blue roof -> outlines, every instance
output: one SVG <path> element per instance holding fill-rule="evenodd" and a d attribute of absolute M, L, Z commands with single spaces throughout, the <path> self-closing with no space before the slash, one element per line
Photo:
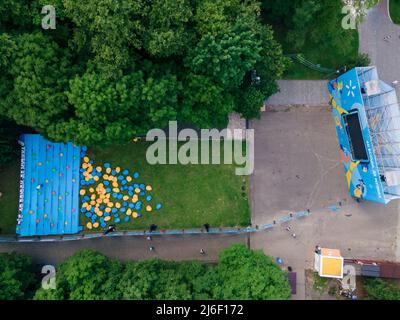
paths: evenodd
<path fill-rule="evenodd" d="M 16 233 L 22 236 L 51 235 L 71 234 L 78 233 L 81 229 L 79 225 L 79 192 L 80 188 L 79 181 L 80 159 L 81 148 L 70 143 L 53 143 L 36 134 L 25 134 L 19 139 L 23 145 L 22 151 L 21 166 L 20 204 L 19 213 L 22 217 L 21 222 L 17 224 Z"/>
<path fill-rule="evenodd" d="M 400 110 L 395 89 L 380 80 L 375 67 L 354 68 L 328 83 L 328 88 L 331 98 L 331 104 L 339 142 L 341 159 L 346 175 L 346 179 L 351 196 L 381 203 L 387 203 L 391 200 L 400 197 L 400 179 L 397 183 L 397 177 L 400 177 Z"/>

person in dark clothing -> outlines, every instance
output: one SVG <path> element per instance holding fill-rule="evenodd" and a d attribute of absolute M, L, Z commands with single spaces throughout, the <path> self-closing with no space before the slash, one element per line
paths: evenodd
<path fill-rule="evenodd" d="M 152 232 L 156 231 L 157 227 L 157 225 L 153 224 L 151 225 L 150 226 L 150 232 Z"/>
<path fill-rule="evenodd" d="M 114 225 L 110 225 L 108 228 L 103 234 L 106 235 L 111 232 L 115 232 L 116 231 L 116 227 Z"/>
<path fill-rule="evenodd" d="M 209 229 L 210 227 L 208 223 L 205 223 L 203 226 L 207 233 L 209 232 Z"/>

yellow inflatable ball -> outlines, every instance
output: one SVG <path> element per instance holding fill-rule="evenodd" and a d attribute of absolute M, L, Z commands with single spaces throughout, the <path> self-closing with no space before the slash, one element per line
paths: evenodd
<path fill-rule="evenodd" d="M 135 193 L 140 193 L 141 191 L 141 189 L 139 188 L 135 188 L 134 192 L 135 190 Z"/>
<path fill-rule="evenodd" d="M 137 212 L 133 212 L 132 215 L 133 218 L 137 218 L 138 217 L 138 213 Z"/>
<path fill-rule="evenodd" d="M 112 170 L 109 166 L 109 168 L 106 168 L 106 173 L 109 174 L 110 174 Z"/>
<path fill-rule="evenodd" d="M 88 165 L 87 163 L 82 163 L 82 168 L 85 169 L 89 166 Z"/>
<path fill-rule="evenodd" d="M 89 187 L 89 192 L 92 193 L 94 193 L 94 189 L 91 187 L 90 189 Z"/>
<path fill-rule="evenodd" d="M 114 181 L 112 184 L 113 187 L 116 188 L 118 187 L 118 183 Z"/>
<path fill-rule="evenodd" d="M 146 211 L 150 212 L 151 210 L 152 212 L 152 207 L 149 205 L 146 206 Z"/>
<path fill-rule="evenodd" d="M 99 181 L 99 177 L 98 176 L 95 176 L 93 177 L 94 181 L 97 181 L 95 182 Z"/>
<path fill-rule="evenodd" d="M 96 199 L 96 195 L 94 194 L 91 195 L 91 200 L 95 200 Z"/>
<path fill-rule="evenodd" d="M 114 205 L 114 203 L 112 202 L 108 202 L 107 205 L 108 207 L 112 208 Z"/>
<path fill-rule="evenodd" d="M 95 200 L 91 200 L 90 202 L 90 206 L 91 204 L 92 206 L 96 204 L 96 201 Z"/>
<path fill-rule="evenodd" d="M 85 181 L 89 181 L 90 179 L 87 175 L 85 178 Z"/>
<path fill-rule="evenodd" d="M 135 203 L 138 201 L 138 195 L 136 194 L 134 194 L 132 198 L 132 202 Z"/>
<path fill-rule="evenodd" d="M 121 169 L 120 167 L 116 167 L 115 169 L 116 173 L 118 173 L 122 170 Z"/>
<path fill-rule="evenodd" d="M 97 214 L 99 217 L 103 216 L 103 212 L 102 211 L 98 211 Z"/>
<path fill-rule="evenodd" d="M 126 179 L 127 182 L 131 182 L 132 181 L 132 177 L 131 176 L 127 176 Z"/>
<path fill-rule="evenodd" d="M 82 196 L 85 195 L 86 191 L 85 189 L 81 189 L 80 192 L 81 197 Z"/>
<path fill-rule="evenodd" d="M 110 200 L 107 198 L 106 197 L 103 201 L 103 203 L 108 204 Z"/>
<path fill-rule="evenodd" d="M 129 196 L 125 195 L 123 197 L 124 202 L 125 200 L 126 202 L 129 198 Z"/>
<path fill-rule="evenodd" d="M 111 220 L 111 217 L 110 216 L 106 216 L 105 218 L 104 216 L 104 221 L 107 222 Z"/>
<path fill-rule="evenodd" d="M 119 209 L 120 207 L 121 209 L 121 203 L 117 202 L 115 203 L 115 207 Z"/>
<path fill-rule="evenodd" d="M 91 160 L 86 156 L 83 158 L 83 160 L 86 164 L 87 163 Z"/>
<path fill-rule="evenodd" d="M 126 212 L 126 215 L 130 216 L 132 213 L 132 211 L 129 207 Z"/>
<path fill-rule="evenodd" d="M 106 214 L 107 213 L 111 212 L 111 208 L 110 207 L 106 207 L 105 210 Z"/>
<path fill-rule="evenodd" d="M 104 180 L 108 180 L 108 177 L 110 177 L 106 174 L 104 174 L 103 177 Z"/>
<path fill-rule="evenodd" d="M 91 222 L 88 222 L 86 225 L 87 229 L 90 229 L 88 230 L 92 229 L 93 226 Z"/>
<path fill-rule="evenodd" d="M 99 204 L 103 203 L 103 199 L 99 198 L 95 200 L 97 201 L 96 202 Z"/>
<path fill-rule="evenodd" d="M 92 207 L 92 205 L 88 205 L 86 209 L 88 210 L 86 211 L 90 211 Z"/>
<path fill-rule="evenodd" d="M 94 224 L 93 222 L 93 228 L 98 228 L 99 226 L 99 222 L 95 222 Z"/>
<path fill-rule="evenodd" d="M 113 192 L 119 193 L 120 191 L 120 189 L 118 188 L 113 188 L 113 190 L 112 188 Z"/>
<path fill-rule="evenodd" d="M 147 185 L 146 187 L 146 191 L 151 191 L 152 190 L 152 186 L 151 185 Z"/>
<path fill-rule="evenodd" d="M 102 171 L 102 167 L 98 166 L 97 168 L 96 166 L 96 171 L 99 172 L 101 172 Z"/>
<path fill-rule="evenodd" d="M 82 205 L 83 208 L 86 208 L 88 205 L 87 201 L 86 203 L 85 201 Z"/>

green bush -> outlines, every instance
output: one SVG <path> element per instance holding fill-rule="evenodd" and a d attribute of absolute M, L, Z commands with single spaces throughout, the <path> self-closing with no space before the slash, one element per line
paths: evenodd
<path fill-rule="evenodd" d="M 26 255 L 13 252 L 14 253 L 0 253 L 0 300 L 12 300 L 27 299 L 31 298 L 36 288 L 35 287 L 37 280 L 33 270 L 33 266 L 31 258 Z"/>
<path fill-rule="evenodd" d="M 375 278 L 371 279 L 364 279 L 364 288 L 367 294 L 367 299 L 376 300 L 400 300 L 400 288 L 399 286 L 382 279 Z"/>

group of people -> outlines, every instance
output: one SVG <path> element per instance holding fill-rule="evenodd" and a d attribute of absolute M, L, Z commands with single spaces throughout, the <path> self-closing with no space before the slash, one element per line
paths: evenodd
<path fill-rule="evenodd" d="M 291 232 L 292 230 L 291 226 L 287 226 L 286 229 L 287 231 Z M 293 232 L 292 231 L 291 236 L 294 238 L 296 238 L 296 234 Z"/>
<path fill-rule="evenodd" d="M 158 225 L 152 224 L 149 231 L 152 232 L 156 231 Z M 203 225 L 203 227 L 208 234 L 210 227 L 208 223 L 207 223 Z M 149 249 L 150 252 L 155 251 L 155 248 L 152 244 L 151 246 L 150 244 Z M 206 253 L 204 249 L 202 248 L 201 247 L 200 252 L 201 255 L 205 255 Z M 152 241 L 152 237 L 149 235 L 145 238 L 149 241 Z"/>

